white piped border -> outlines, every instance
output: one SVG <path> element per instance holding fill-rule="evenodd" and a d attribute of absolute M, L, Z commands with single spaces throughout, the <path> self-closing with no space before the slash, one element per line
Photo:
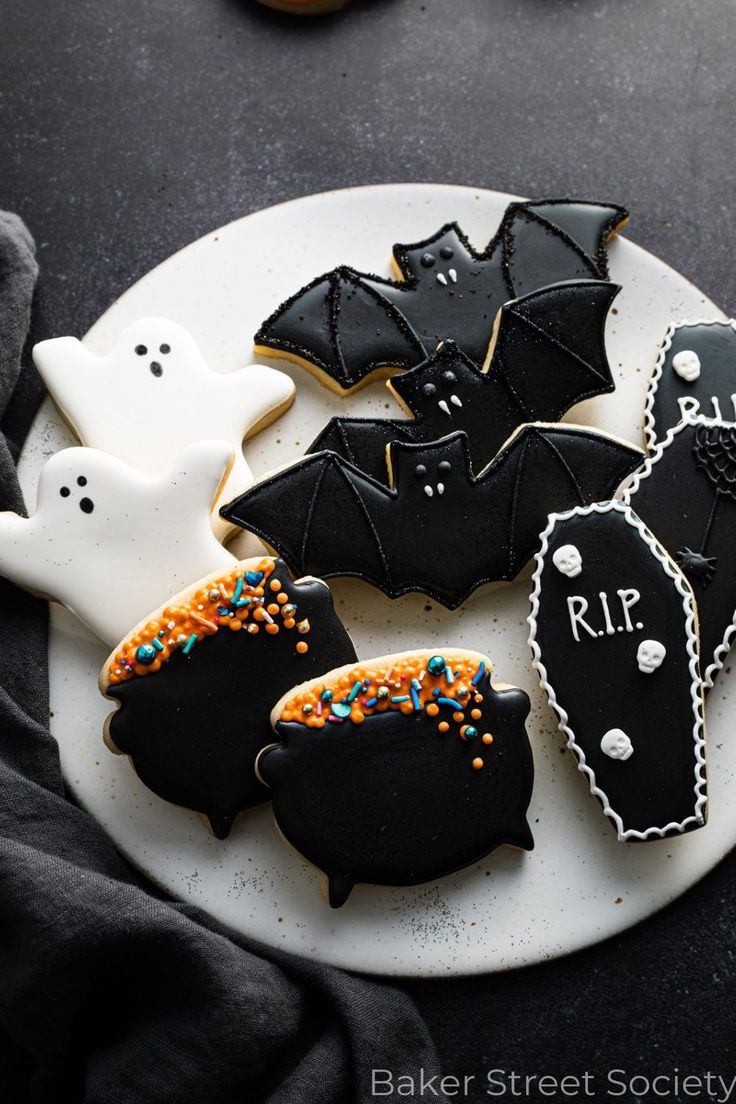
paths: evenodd
<path fill-rule="evenodd" d="M 650 475 L 655 464 L 659 462 L 667 449 L 680 432 L 692 425 L 736 425 L 734 422 L 728 422 L 701 415 L 692 415 L 673 426 L 668 432 L 666 438 L 655 447 L 654 451 L 634 473 L 623 486 L 622 497 L 626 505 L 631 507 L 631 499 L 636 493 L 642 481 Z M 726 627 L 722 641 L 715 650 L 713 660 L 702 673 L 703 685 L 712 690 L 716 674 L 722 669 L 736 634 L 736 608 L 733 609 L 731 623 Z"/>
<path fill-rule="evenodd" d="M 678 330 L 689 327 L 702 326 L 728 326 L 736 331 L 736 319 L 711 319 L 684 320 L 670 324 L 660 345 L 654 369 L 648 385 L 645 406 L 645 414 L 644 427 L 646 447 L 649 452 L 656 448 L 658 443 L 654 413 L 654 404 L 656 395 L 663 373 L 666 356 L 671 346 L 674 335 Z"/>
<path fill-rule="evenodd" d="M 542 687 L 558 717 L 558 726 L 567 738 L 567 745 L 578 757 L 578 770 L 588 778 L 591 791 L 602 803 L 604 812 L 615 824 L 619 840 L 645 840 L 651 837 L 662 837 L 671 832 L 683 832 L 692 824 L 705 824 L 704 808 L 707 802 L 705 767 L 705 743 L 702 686 L 699 668 L 697 627 L 694 598 L 686 579 L 669 558 L 664 550 L 630 507 L 620 501 L 609 501 L 550 515 L 547 526 L 540 538 L 541 546 L 535 557 L 536 561 L 531 598 L 532 610 L 527 620 L 530 626 L 529 644 L 532 650 L 534 668 L 538 671 Z M 682 600 L 685 613 L 694 722 L 693 737 L 695 756 L 694 813 L 679 823 L 671 822 L 662 827 L 652 827 L 645 830 L 625 829 L 621 817 L 611 806 L 607 795 L 597 784 L 595 773 L 587 764 L 585 755 L 568 723 L 568 715 L 557 699 L 554 688 L 549 682 L 536 637 L 542 574 L 550 536 L 558 522 L 577 516 L 608 513 L 612 510 L 622 513 L 628 524 L 635 528 L 669 577 L 673 579 Z"/>

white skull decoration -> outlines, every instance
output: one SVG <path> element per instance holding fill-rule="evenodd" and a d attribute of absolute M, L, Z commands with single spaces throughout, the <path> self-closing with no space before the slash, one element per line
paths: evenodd
<path fill-rule="evenodd" d="M 672 366 L 677 375 L 686 382 L 691 383 L 695 381 L 699 378 L 701 371 L 701 363 L 696 351 L 684 349 L 677 353 L 672 360 Z"/>
<path fill-rule="evenodd" d="M 572 544 L 567 544 L 558 548 L 554 553 L 552 558 L 555 566 L 561 573 L 570 578 L 574 578 L 581 574 L 582 570 L 582 557 L 577 547 Z"/>
<path fill-rule="evenodd" d="M 608 731 L 603 737 L 601 741 L 601 749 L 610 758 L 623 761 L 628 759 L 633 753 L 634 749 L 631 741 L 627 734 L 620 729 L 615 728 Z"/>
<path fill-rule="evenodd" d="M 643 673 L 651 673 L 657 670 L 662 664 L 666 655 L 666 647 L 659 641 L 649 639 L 641 642 L 638 648 L 636 657 L 639 670 Z"/>

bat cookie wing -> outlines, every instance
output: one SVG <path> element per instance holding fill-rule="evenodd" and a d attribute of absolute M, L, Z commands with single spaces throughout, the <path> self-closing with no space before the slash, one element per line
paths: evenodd
<path fill-rule="evenodd" d="M 346 394 L 362 384 L 366 377 L 382 369 L 396 369 L 413 365 L 422 356 L 423 350 L 407 323 L 382 293 L 383 280 L 371 280 L 346 267 L 340 267 L 316 279 L 281 305 L 261 327 L 255 337 L 255 352 L 290 359 L 310 368 L 325 384 Z"/>

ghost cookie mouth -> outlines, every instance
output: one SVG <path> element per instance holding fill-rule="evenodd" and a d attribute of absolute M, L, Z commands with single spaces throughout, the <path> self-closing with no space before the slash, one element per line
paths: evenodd
<path fill-rule="evenodd" d="M 357 882 L 398 886 L 413 885 L 447 875 L 480 860 L 504 842 L 531 851 L 533 842 L 526 815 L 533 784 L 533 761 L 524 726 L 530 702 L 521 689 L 491 684 L 491 661 L 481 654 L 451 649 L 440 653 L 427 650 L 402 653 L 343 667 L 290 691 L 275 707 L 270 718 L 279 743 L 263 750 L 256 761 L 259 777 L 273 789 L 274 815 L 284 838 L 325 875 L 330 905 L 341 907 Z"/>

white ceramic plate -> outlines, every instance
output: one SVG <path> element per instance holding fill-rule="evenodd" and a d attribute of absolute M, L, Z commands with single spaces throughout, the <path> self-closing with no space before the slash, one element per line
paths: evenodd
<path fill-rule="evenodd" d="M 620 844 L 562 740 L 531 667 L 528 643 L 529 575 L 512 585 L 475 596 L 453 614 L 415 594 L 393 602 L 358 580 L 334 583 L 337 605 L 363 658 L 416 647 L 469 647 L 491 655 L 498 678 L 522 686 L 533 699 L 529 730 L 537 766 L 530 817 L 537 847 L 530 855 L 502 848 L 484 862 L 451 878 L 407 890 L 358 886 L 343 910 L 331 911 L 320 897 L 315 874 L 276 834 L 268 806 L 243 814 L 227 842 L 213 839 L 195 814 L 169 805 L 142 786 L 126 758 L 111 755 L 102 744 L 102 724 L 109 707 L 97 693 L 97 672 L 107 652 L 62 610 L 53 610 L 50 660 L 53 733 L 59 741 L 63 772 L 74 794 L 133 863 L 174 896 L 192 902 L 239 931 L 267 943 L 357 971 L 430 977 L 500 970 L 558 956 L 615 934 L 662 907 L 704 875 L 736 843 L 736 745 L 726 727 L 736 705 L 736 683 L 724 673 L 708 703 L 711 813 L 707 828 L 683 837 L 644 844 Z M 511 196 L 455 186 L 392 185 L 353 189 L 309 197 L 251 215 L 196 241 L 143 278 L 106 312 L 85 338 L 91 348 L 103 351 L 126 324 L 147 313 L 168 316 L 190 327 L 214 367 L 227 372 L 248 363 L 255 328 L 289 292 L 340 262 L 387 275 L 391 243 L 421 239 L 456 218 L 476 245 L 485 245 Z M 594 424 L 641 444 L 645 385 L 661 338 L 670 320 L 721 314 L 691 284 L 646 252 L 622 239 L 611 247 L 611 275 L 625 287 L 610 318 L 609 353 L 618 387 L 615 394 L 583 403 L 567 419 Z M 289 366 L 297 385 L 297 401 L 285 417 L 248 444 L 248 458 L 257 474 L 300 455 L 329 417 L 337 413 L 385 415 L 397 412 L 383 383 L 347 400 L 338 398 L 303 371 Z M 21 462 L 21 479 L 30 505 L 42 459 L 73 441 L 48 401 L 41 409 Z M 240 538 L 240 548 L 258 548 L 252 537 Z"/>

